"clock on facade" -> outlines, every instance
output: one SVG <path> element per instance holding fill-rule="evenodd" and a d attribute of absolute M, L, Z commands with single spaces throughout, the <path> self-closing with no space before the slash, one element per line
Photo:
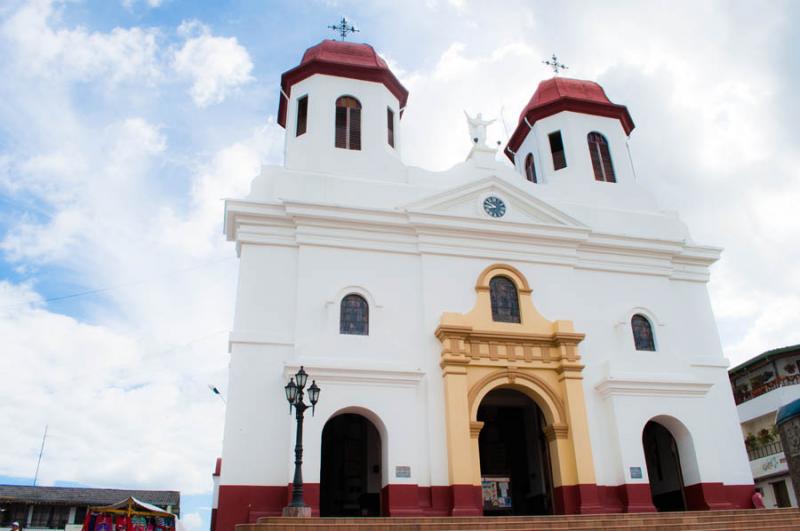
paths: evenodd
<path fill-rule="evenodd" d="M 488 215 L 497 218 L 503 217 L 506 212 L 506 206 L 503 200 L 495 196 L 489 196 L 484 200 L 483 205 L 484 210 Z"/>

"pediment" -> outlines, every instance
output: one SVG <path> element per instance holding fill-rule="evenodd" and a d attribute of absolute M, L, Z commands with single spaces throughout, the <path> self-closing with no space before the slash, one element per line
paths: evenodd
<path fill-rule="evenodd" d="M 582 223 L 544 201 L 496 176 L 491 176 L 477 181 L 443 191 L 405 206 L 406 211 L 413 213 L 481 219 L 499 222 L 508 222 L 526 224 L 550 225 L 581 228 L 587 228 Z M 484 200 L 491 196 L 499 198 L 505 206 L 505 214 L 501 217 L 495 218 L 488 215 L 483 208 Z"/>

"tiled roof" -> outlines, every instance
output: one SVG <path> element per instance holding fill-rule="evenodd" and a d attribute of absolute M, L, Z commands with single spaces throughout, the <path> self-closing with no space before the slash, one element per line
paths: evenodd
<path fill-rule="evenodd" d="M 730 376 L 745 368 L 752 368 L 774 357 L 778 357 L 783 354 L 795 352 L 800 352 L 800 344 L 787 346 L 774 349 L 764 352 L 728 370 Z"/>
<path fill-rule="evenodd" d="M 177 513 L 180 502 L 180 492 L 174 491 L 112 489 L 94 488 L 31 486 L 0 485 L 0 502 L 16 502 L 38 504 L 50 504 L 88 506 L 106 505 L 118 502 L 132 496 L 144 502 L 163 507 L 170 505 L 173 507 L 173 512 Z"/>

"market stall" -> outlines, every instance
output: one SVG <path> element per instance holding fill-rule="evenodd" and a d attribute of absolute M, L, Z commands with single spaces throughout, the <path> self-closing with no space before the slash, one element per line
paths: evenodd
<path fill-rule="evenodd" d="M 85 518 L 82 531 L 176 531 L 176 519 L 175 515 L 156 506 L 140 501 L 133 497 L 126 499 L 111 505 L 98 507 L 90 507 Z"/>

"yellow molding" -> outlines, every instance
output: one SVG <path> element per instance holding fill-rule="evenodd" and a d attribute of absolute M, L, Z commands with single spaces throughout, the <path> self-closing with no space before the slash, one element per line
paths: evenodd
<path fill-rule="evenodd" d="M 580 356 L 577 348 L 585 335 L 574 331 L 571 321 L 549 321 L 539 314 L 532 302 L 532 291 L 525 277 L 518 269 L 506 264 L 498 264 L 487 267 L 479 275 L 475 287 L 476 301 L 472 310 L 465 314 L 446 312 L 442 316 L 435 335 L 443 343 L 440 364 L 444 381 L 449 473 L 450 483 L 480 485 L 479 435 L 484 423 L 477 420 L 477 412 L 483 398 L 494 389 L 505 388 L 521 392 L 532 399 L 542 411 L 547 425 L 545 431 L 549 446 L 554 487 L 595 483 L 594 470 L 582 383 Z M 490 301 L 490 280 L 496 276 L 505 276 L 514 282 L 519 295 L 520 323 L 496 322 L 492 320 Z"/>

